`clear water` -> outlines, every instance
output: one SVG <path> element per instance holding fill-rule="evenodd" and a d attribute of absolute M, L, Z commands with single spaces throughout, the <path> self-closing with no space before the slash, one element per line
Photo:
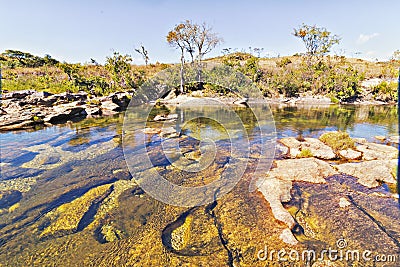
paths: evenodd
<path fill-rule="evenodd" d="M 143 235 L 144 228 L 160 210 L 160 204 L 155 200 L 147 196 L 143 197 L 143 192 L 136 185 L 120 183 L 126 188 L 118 195 L 119 205 L 109 209 L 99 221 L 94 229 L 89 229 L 90 223 L 97 220 L 95 215 L 102 203 L 110 194 L 107 190 L 87 203 L 90 207 L 81 218 L 76 219 L 80 226 L 60 231 L 54 231 L 48 235 L 41 234 L 57 222 L 61 215 L 52 215 L 57 208 L 87 194 L 93 188 L 121 181 L 128 181 L 132 178 L 126 166 L 121 145 L 124 113 L 111 117 L 94 119 L 35 130 L 0 133 L 0 158 L 1 166 L 0 192 L 3 196 L 0 201 L 0 256 L 3 263 L 9 261 L 11 265 L 39 264 L 46 261 L 40 254 L 52 255 L 62 262 L 63 257 L 68 257 L 72 266 L 90 254 L 102 253 L 102 245 L 106 243 L 103 226 L 114 225 L 122 232 L 115 231 L 110 235 L 119 239 Z M 316 137 L 325 131 L 340 130 L 349 132 L 351 137 L 361 137 L 377 142 L 373 137 L 378 135 L 389 136 L 398 135 L 398 121 L 397 106 L 338 106 L 320 107 L 316 106 L 290 107 L 271 106 L 278 138 L 290 136 Z M 196 128 L 199 122 L 189 123 L 182 120 L 182 132 L 190 137 L 181 141 L 183 146 L 189 153 L 198 150 L 199 146 L 197 135 L 211 137 L 220 151 L 217 155 L 216 162 L 204 170 L 204 177 L 211 173 L 210 180 L 205 179 L 201 182 L 206 184 L 213 180 L 225 163 L 229 161 L 230 145 L 225 140 L 226 131 L 219 129 L 219 125 L 203 120 L 199 123 L 204 127 Z M 158 135 L 151 135 L 146 143 L 154 158 L 155 166 L 174 182 L 186 185 L 198 185 L 198 181 L 188 174 L 174 174 L 169 168 L 170 163 L 160 156 L 157 145 L 163 140 Z M 247 134 L 253 142 L 251 154 L 257 154 L 257 146 L 256 137 L 259 133 L 251 114 L 244 108 L 236 110 L 244 122 L 245 131 L 237 132 L 234 138 L 240 141 Z M 143 149 L 134 134 L 129 144 L 131 150 Z M 227 121 L 232 129 L 239 126 L 237 120 Z M 73 248 L 54 253 L 66 244 L 70 244 Z M 149 123 L 147 127 L 158 128 L 163 123 Z M 139 115 L 136 121 L 144 121 Z"/>

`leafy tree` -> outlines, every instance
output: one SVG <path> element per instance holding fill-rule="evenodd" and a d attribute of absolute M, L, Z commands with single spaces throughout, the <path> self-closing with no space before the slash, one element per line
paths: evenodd
<path fill-rule="evenodd" d="M 394 51 L 394 52 L 391 59 L 396 61 L 400 61 L 400 50 L 398 50 Z"/>
<path fill-rule="evenodd" d="M 132 59 L 130 55 L 122 55 L 118 52 L 114 52 L 112 57 L 108 57 L 106 58 L 106 62 L 105 67 L 110 73 L 112 79 L 114 83 L 114 86 L 125 88 L 128 87 L 133 87 L 131 76 L 131 67 L 130 63 L 132 62 Z"/>
<path fill-rule="evenodd" d="M 140 49 L 135 49 L 136 52 L 140 54 L 143 58 L 144 62 L 145 60 L 145 64 L 147 67 L 149 59 L 148 52 L 142 44 L 140 47 Z"/>
<path fill-rule="evenodd" d="M 306 47 L 307 52 L 306 54 L 311 58 L 315 58 L 319 59 L 328 53 L 333 45 L 338 44 L 340 40 L 339 36 L 331 34 L 326 28 L 322 27 L 318 27 L 315 25 L 311 26 L 303 23 L 298 29 L 294 29 L 293 35 L 301 39 Z"/>
<path fill-rule="evenodd" d="M 73 81 L 78 77 L 79 73 L 82 69 L 82 68 L 81 64 L 74 64 L 63 62 L 65 63 L 59 63 L 58 65 L 61 70 L 66 74 L 67 74 L 68 78 L 69 81 Z"/>

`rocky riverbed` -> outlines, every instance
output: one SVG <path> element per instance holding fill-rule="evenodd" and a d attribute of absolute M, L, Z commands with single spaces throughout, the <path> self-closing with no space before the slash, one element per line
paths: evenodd
<path fill-rule="evenodd" d="M 265 257 L 265 250 L 294 250 L 300 253 L 305 250 L 314 250 L 318 253 L 325 249 L 337 249 L 338 240 L 346 240 L 345 250 L 368 250 L 380 255 L 398 255 L 400 250 L 400 233 L 396 186 L 397 149 L 389 137 L 373 143 L 361 138 L 353 138 L 340 132 L 327 132 L 317 138 L 285 137 L 278 140 L 277 152 L 270 172 L 257 179 L 258 190 L 249 193 L 249 185 L 256 166 L 256 156 L 252 158 L 244 175 L 232 191 L 211 204 L 194 208 L 185 208 L 170 206 L 155 200 L 140 189 L 126 167 L 117 137 L 93 144 L 85 150 L 91 151 L 90 157 L 84 158 L 84 150 L 78 151 L 76 160 L 69 150 L 66 135 L 61 135 L 45 144 L 38 144 L 29 148 L 29 153 L 35 153 L 33 158 L 27 160 L 18 167 L 32 174 L 35 178 L 22 177 L 0 182 L 1 197 L 0 228 L 0 262 L 5 266 L 53 265 L 88 266 L 291 266 L 366 266 L 398 266 L 398 261 L 381 263 L 363 259 L 333 260 L 326 257 L 320 261 L 300 258 L 291 262 L 279 261 L 276 254 Z M 156 166 L 150 170 L 162 173 L 176 184 L 194 184 L 212 181 L 218 177 L 228 161 L 229 151 L 223 148 L 217 155 L 216 162 L 202 172 L 203 180 L 198 181 L 195 176 L 183 176 L 169 164 L 164 164 L 162 144 L 176 138 L 185 149 L 184 154 L 194 161 L 198 159 L 196 152 L 199 141 L 196 135 L 180 135 L 171 131 L 166 134 L 154 126 L 144 130 L 151 139 L 162 143 L 150 148 L 149 153 Z M 176 115 L 159 116 L 157 120 L 175 120 Z"/>

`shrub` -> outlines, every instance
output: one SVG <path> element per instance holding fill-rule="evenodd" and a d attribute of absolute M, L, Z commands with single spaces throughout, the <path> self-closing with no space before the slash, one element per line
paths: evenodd
<path fill-rule="evenodd" d="M 388 82 L 384 81 L 379 84 L 374 87 L 373 86 L 372 92 L 374 99 L 387 102 L 390 101 L 397 101 L 398 97 L 397 86 L 398 86 L 396 82 Z"/>
<path fill-rule="evenodd" d="M 355 147 L 355 143 L 353 139 L 351 138 L 350 138 L 349 134 L 345 132 L 338 131 L 336 132 L 329 132 L 322 134 L 319 138 L 320 140 L 329 146 L 336 151 L 341 150 L 347 149 Z"/>

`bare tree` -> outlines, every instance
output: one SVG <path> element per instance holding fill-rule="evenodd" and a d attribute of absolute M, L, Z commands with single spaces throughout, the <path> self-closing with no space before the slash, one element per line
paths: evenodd
<path fill-rule="evenodd" d="M 173 30 L 168 33 L 167 38 L 167 42 L 172 46 L 180 50 L 181 54 L 181 93 L 183 93 L 184 73 L 185 52 L 189 53 L 192 63 L 196 62 L 195 61 L 194 55 L 199 65 L 198 81 L 201 82 L 201 64 L 202 58 L 219 44 L 222 40 L 218 35 L 212 32 L 212 28 L 205 23 L 199 24 L 195 24 L 189 20 L 188 20 L 175 26 Z"/>
<path fill-rule="evenodd" d="M 181 57 L 180 59 L 181 63 L 180 74 L 180 93 L 183 94 L 184 90 L 184 65 L 185 61 L 184 54 L 187 47 L 185 42 L 184 39 L 184 35 L 183 33 L 185 26 L 182 22 L 181 24 L 176 25 L 174 29 L 168 33 L 167 37 L 166 38 L 168 43 L 173 47 L 179 49 L 181 53 Z"/>
<path fill-rule="evenodd" d="M 195 45 L 197 49 L 197 59 L 200 64 L 202 59 L 207 53 L 208 53 L 212 51 L 215 47 L 223 41 L 224 40 L 217 35 L 217 34 L 212 32 L 212 27 L 208 26 L 205 22 L 200 25 L 196 25 L 197 30 L 196 31 L 196 35 L 194 39 Z"/>
<path fill-rule="evenodd" d="M 136 47 L 135 51 L 140 54 L 143 58 L 145 62 L 146 67 L 148 64 L 149 59 L 148 52 L 142 44 L 140 47 L 140 49 L 137 49 Z"/>

